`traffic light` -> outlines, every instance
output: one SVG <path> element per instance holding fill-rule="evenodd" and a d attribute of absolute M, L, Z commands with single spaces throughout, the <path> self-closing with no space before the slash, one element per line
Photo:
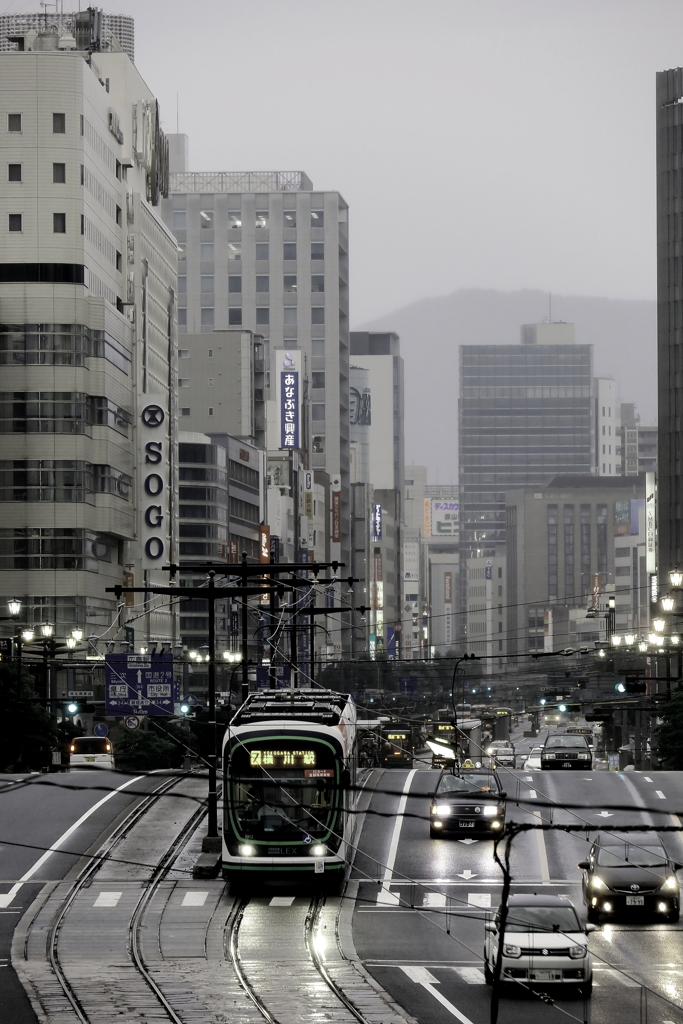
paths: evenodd
<path fill-rule="evenodd" d="M 76 700 L 69 700 L 63 705 L 63 709 L 65 716 L 72 716 L 78 714 L 82 709 L 81 703 Z"/>
<path fill-rule="evenodd" d="M 636 676 L 626 676 L 624 681 L 620 681 L 615 684 L 615 690 L 621 694 L 642 694 L 647 692 L 647 681 L 640 679 Z"/>
<path fill-rule="evenodd" d="M 191 703 L 188 701 L 184 701 L 180 703 L 179 710 L 181 715 L 185 718 L 191 718 L 203 712 L 204 709 L 202 705 L 195 703 Z"/>

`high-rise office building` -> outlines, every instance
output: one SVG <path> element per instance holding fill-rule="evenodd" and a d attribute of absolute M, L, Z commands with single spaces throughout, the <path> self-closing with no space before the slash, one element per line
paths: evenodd
<path fill-rule="evenodd" d="M 562 323 L 523 325 L 521 345 L 462 345 L 460 351 L 459 450 L 461 559 L 504 554 L 505 530 L 505 492 L 512 488 L 542 483 L 555 474 L 592 474 L 595 463 L 592 345 L 574 343 L 574 325 Z"/>
<path fill-rule="evenodd" d="M 332 496 L 331 556 L 349 560 L 349 342 L 348 319 L 348 207 L 337 191 L 315 191 L 304 172 L 188 172 L 187 148 L 182 137 L 171 136 L 172 169 L 170 194 L 161 211 L 179 243 L 179 334 L 189 338 L 230 328 L 245 328 L 262 336 L 266 375 L 267 429 L 266 446 L 279 460 L 281 447 L 290 456 L 293 478 L 291 499 L 295 503 L 301 472 L 324 472 L 330 477 Z M 278 394 L 285 370 L 293 367 L 300 377 L 301 428 L 294 447 L 287 451 Z"/>
<path fill-rule="evenodd" d="M 595 470 L 597 476 L 619 476 L 622 472 L 622 453 L 620 412 L 621 408 L 617 383 L 613 378 L 596 378 L 594 382 L 595 404 Z"/>
<path fill-rule="evenodd" d="M 60 637 L 76 626 L 101 636 L 117 619 L 116 599 L 104 589 L 117 584 L 169 580 L 158 568 L 177 556 L 177 480 L 174 393 L 175 353 L 176 241 L 153 209 L 167 186 L 167 146 L 159 124 L 157 102 L 124 51 L 97 52 L 94 43 L 66 32 L 56 38 L 49 28 L 44 34 L 30 30 L 13 51 L 0 53 L 1 138 L 5 170 L 0 187 L 0 362 L 2 366 L 0 430 L 2 434 L 0 559 L 4 597 L 21 597 L 28 624 L 51 621 Z M 124 618 L 135 618 L 136 640 L 174 638 L 176 617 L 164 603 L 134 601 L 132 597 Z"/>
<path fill-rule="evenodd" d="M 683 235 L 683 210 L 680 199 L 683 180 L 680 155 L 683 146 L 683 67 L 657 73 L 656 79 L 657 250 L 658 372 L 658 571 L 662 583 L 667 583 L 666 573 L 675 567 L 683 567 L 683 290 L 681 286 L 681 239 Z"/>

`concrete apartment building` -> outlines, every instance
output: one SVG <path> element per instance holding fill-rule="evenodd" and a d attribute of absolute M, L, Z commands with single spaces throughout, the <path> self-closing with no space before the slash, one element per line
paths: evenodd
<path fill-rule="evenodd" d="M 189 172 L 187 164 L 187 139 L 183 136 L 170 136 L 172 167 L 169 198 L 162 204 L 162 216 L 178 240 L 179 285 L 178 323 L 181 347 L 189 350 L 187 378 L 193 378 L 193 353 L 200 349 L 199 335 L 208 335 L 212 349 L 214 332 L 241 328 L 263 338 L 264 390 L 267 411 L 266 446 L 275 464 L 270 476 L 284 498 L 289 498 L 295 523 L 295 546 L 299 546 L 299 501 L 305 471 L 328 475 L 331 498 L 326 507 L 337 509 L 331 529 L 330 555 L 348 562 L 350 536 L 349 463 L 348 207 L 337 191 L 315 191 L 304 172 Z M 296 449 L 282 452 L 278 397 L 282 367 L 295 360 L 301 378 L 300 399 L 301 430 Z M 279 463 L 284 453 L 290 460 L 290 472 L 284 473 Z"/>
<path fill-rule="evenodd" d="M 636 476 L 648 471 L 657 472 L 657 466 L 658 426 L 641 424 L 633 403 L 621 403 L 621 412 L 620 441 L 622 453 L 622 473 L 626 476 Z"/>
<path fill-rule="evenodd" d="M 3 510 L 0 544 L 3 599 L 21 597 L 28 624 L 52 622 L 61 638 L 75 627 L 115 640 L 116 600 L 104 589 L 118 583 L 168 580 L 157 567 L 177 556 L 177 489 L 175 389 L 176 242 L 154 209 L 167 188 L 167 145 L 159 124 L 157 102 L 124 51 L 105 48 L 96 20 L 86 32 L 30 31 L 13 42 L 14 52 L 0 52 L 0 137 L 5 165 L 0 186 L 0 277 L 2 385 L 0 431 L 5 435 L 0 469 Z M 126 617 L 135 618 L 136 641 L 176 638 L 176 615 L 156 602 L 126 606 Z"/>
<path fill-rule="evenodd" d="M 540 486 L 509 490 L 506 497 L 507 539 L 506 633 L 508 656 L 546 649 L 551 641 L 558 648 L 591 641 L 605 636 L 604 612 L 608 593 L 617 597 L 617 623 L 632 625 L 635 615 L 643 628 L 642 593 L 647 584 L 639 550 L 645 478 L 573 476 L 559 476 Z M 586 620 L 587 609 L 597 608 L 599 615 Z"/>
<path fill-rule="evenodd" d="M 467 608 L 467 650 L 484 660 L 483 669 L 484 675 L 489 675 L 502 666 L 502 661 L 507 649 L 507 634 L 505 630 L 506 608 L 506 558 L 499 556 L 476 558 L 468 560 L 466 568 L 468 601 Z"/>
<path fill-rule="evenodd" d="M 108 14 L 91 6 L 83 12 L 57 13 L 48 10 L 0 15 L 0 53 L 16 51 L 21 45 L 28 49 L 31 44 L 31 33 L 48 33 L 56 37 L 54 43 L 67 32 L 73 37 L 79 50 L 123 50 L 134 64 L 134 20 L 132 16 Z"/>
<path fill-rule="evenodd" d="M 622 473 L 621 408 L 617 383 L 611 378 L 596 378 L 594 382 L 595 400 L 595 468 L 597 476 L 618 476 Z"/>

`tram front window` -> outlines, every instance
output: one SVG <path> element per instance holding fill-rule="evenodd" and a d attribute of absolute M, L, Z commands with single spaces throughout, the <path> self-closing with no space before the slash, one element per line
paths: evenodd
<path fill-rule="evenodd" d="M 307 836 L 314 838 L 325 836 L 334 825 L 338 789 L 335 779 L 334 757 L 326 752 L 290 749 L 264 750 L 260 747 L 259 751 L 243 750 L 234 753 L 230 774 L 231 806 L 238 832 L 245 837 L 300 842 Z M 307 767 L 305 760 L 307 755 L 310 763 L 314 756 L 313 767 Z"/>

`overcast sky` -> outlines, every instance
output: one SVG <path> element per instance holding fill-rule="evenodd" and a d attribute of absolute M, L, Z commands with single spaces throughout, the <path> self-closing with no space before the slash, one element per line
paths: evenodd
<path fill-rule="evenodd" d="M 136 21 L 136 64 L 160 102 L 164 129 L 175 132 L 178 93 L 180 130 L 189 133 L 191 170 L 306 170 L 317 189 L 338 189 L 351 206 L 351 321 L 355 325 L 422 297 L 448 293 L 460 287 L 540 288 L 557 293 L 652 299 L 655 293 L 654 72 L 683 63 L 683 4 L 678 0 L 301 0 L 140 0 L 125 4 L 98 0 L 106 12 L 132 14 Z M 0 0 L 2 12 L 39 9 L 37 2 Z"/>

